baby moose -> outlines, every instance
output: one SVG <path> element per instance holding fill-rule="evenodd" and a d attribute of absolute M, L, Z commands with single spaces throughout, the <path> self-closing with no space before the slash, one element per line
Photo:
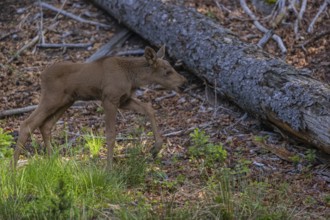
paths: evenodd
<path fill-rule="evenodd" d="M 144 57 L 105 57 L 90 63 L 73 63 L 67 62 L 54 64 L 46 69 L 41 75 L 41 95 L 40 102 L 37 108 L 21 125 L 18 139 L 14 154 L 13 165 L 16 166 L 22 150 L 26 142 L 35 129 L 39 128 L 49 156 L 52 152 L 51 141 L 51 130 L 54 125 L 68 108 L 77 100 L 101 100 L 105 113 L 105 117 L 107 152 L 107 165 L 109 169 L 112 164 L 116 133 L 115 130 L 115 125 L 117 109 L 129 109 L 145 115 L 149 117 L 155 140 L 155 144 L 151 151 L 154 157 L 160 150 L 163 142 L 160 133 L 157 128 L 154 112 L 150 103 L 143 103 L 133 97 L 136 89 L 140 87 L 155 83 L 160 85 L 169 90 L 178 90 L 186 82 L 185 78 L 177 73 L 169 63 L 169 62 L 163 59 L 165 52 L 164 46 L 156 53 L 151 47 L 146 47 Z"/>

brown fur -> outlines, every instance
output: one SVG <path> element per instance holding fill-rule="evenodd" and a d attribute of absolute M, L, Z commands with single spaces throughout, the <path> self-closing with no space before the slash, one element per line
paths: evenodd
<path fill-rule="evenodd" d="M 155 141 L 155 145 L 152 151 L 153 155 L 157 155 L 162 145 L 162 138 L 157 128 L 154 113 L 150 103 L 143 103 L 133 97 L 134 92 L 139 87 L 155 83 L 159 84 L 170 90 L 177 90 L 186 80 L 183 76 L 179 75 L 166 60 L 163 59 L 165 48 L 163 47 L 156 53 L 152 48 L 146 47 L 144 57 L 134 57 L 130 58 L 120 57 L 106 57 L 90 63 L 72 63 L 68 62 L 55 64 L 46 69 L 41 75 L 41 95 L 40 102 L 37 109 L 21 124 L 20 131 L 14 154 L 14 165 L 16 166 L 20 154 L 29 136 L 36 128 L 40 129 L 44 141 L 49 155 L 51 154 L 51 130 L 54 125 L 66 110 L 77 100 L 101 100 L 105 111 L 106 138 L 108 153 L 107 158 L 108 166 L 111 167 L 113 156 L 113 151 L 115 140 L 115 121 L 118 108 L 125 109 L 129 109 L 147 115 L 150 119 Z"/>

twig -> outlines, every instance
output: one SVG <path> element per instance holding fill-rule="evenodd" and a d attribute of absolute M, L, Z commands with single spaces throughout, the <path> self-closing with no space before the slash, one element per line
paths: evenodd
<path fill-rule="evenodd" d="M 93 138 L 106 139 L 106 137 L 105 136 L 93 135 L 94 136 L 87 134 L 83 134 L 83 135 L 78 132 L 79 133 L 69 132 L 65 132 L 68 134 L 72 136 L 79 137 L 83 136 L 89 138 Z M 117 136 L 116 139 L 116 141 L 132 141 L 141 140 L 141 138 L 131 138 L 127 137 Z M 145 137 L 147 138 L 143 138 L 145 139 L 149 139 L 149 137 Z"/>
<path fill-rule="evenodd" d="M 218 0 L 214 0 L 215 3 L 220 10 L 224 10 L 229 13 L 233 12 L 232 11 L 224 6 L 225 5 L 220 4 Z"/>
<path fill-rule="evenodd" d="M 257 18 L 253 13 L 248 7 L 245 0 L 240 0 L 241 7 L 243 8 L 244 12 L 248 14 L 253 21 L 254 25 L 262 32 L 267 33 L 269 30 L 262 25 L 258 20 Z M 281 38 L 278 35 L 274 34 L 273 36 L 272 34 L 272 39 L 276 41 L 283 55 L 284 54 L 288 51 L 287 50 L 285 46 Z"/>
<path fill-rule="evenodd" d="M 294 47 L 304 47 L 309 44 L 318 40 L 324 36 L 328 35 L 329 33 L 330 35 L 330 30 L 326 30 L 328 31 L 324 31 L 316 35 L 314 35 L 314 36 L 303 43 L 296 46 Z"/>
<path fill-rule="evenodd" d="M 85 48 L 89 47 L 93 45 L 93 43 L 85 43 L 69 44 L 71 43 L 65 44 L 57 44 L 45 43 L 41 43 L 43 44 L 38 44 L 37 47 L 44 48 Z"/>
<path fill-rule="evenodd" d="M 40 36 L 38 35 L 32 39 L 29 43 L 24 46 L 17 52 L 16 52 L 14 56 L 9 59 L 8 63 L 10 63 L 17 57 L 25 50 L 33 46 L 37 43 L 40 38 Z M 47 33 L 45 32 L 47 31 L 43 31 L 43 34 Z"/>
<path fill-rule="evenodd" d="M 25 113 L 30 112 L 36 109 L 38 105 L 31 105 L 33 106 L 28 106 L 20 108 L 13 109 L 1 111 L 0 114 L 0 119 L 5 118 L 5 117 L 14 115 L 21 114 Z M 73 106 L 81 106 L 86 104 L 87 102 L 82 101 L 78 101 L 74 103 Z"/>
<path fill-rule="evenodd" d="M 161 97 L 156 98 L 155 101 L 158 102 L 163 100 L 164 99 L 171 98 L 175 96 L 176 96 L 176 92 L 173 92 L 171 93 Z"/>
<path fill-rule="evenodd" d="M 121 56 L 125 56 L 134 55 L 132 56 L 137 55 L 142 55 L 144 54 L 144 50 L 142 49 L 137 49 L 135 50 L 120 51 L 113 53 L 116 55 Z"/>
<path fill-rule="evenodd" d="M 213 121 L 209 122 L 198 125 L 191 127 L 190 128 L 181 130 L 168 133 L 163 135 L 165 137 L 173 136 L 177 136 L 182 134 L 190 132 L 197 128 L 205 128 L 218 122 L 216 121 Z"/>
<path fill-rule="evenodd" d="M 294 154 L 286 149 L 285 147 L 280 145 L 281 146 L 276 146 L 273 144 L 267 143 L 263 141 L 257 141 L 253 139 L 252 138 L 252 142 L 257 146 L 261 148 L 263 148 L 269 151 L 277 156 L 281 159 L 289 162 L 293 162 L 292 161 L 291 157 L 295 155 Z"/>
<path fill-rule="evenodd" d="M 111 26 L 109 25 L 93 21 L 87 20 L 85 19 L 68 12 L 65 11 L 57 8 L 44 2 L 42 2 L 39 4 L 43 7 L 56 12 L 71 18 L 83 23 L 94 25 L 102 27 L 108 28 Z"/>
<path fill-rule="evenodd" d="M 288 8 L 293 10 L 294 14 L 298 17 L 298 12 L 295 6 L 296 3 L 298 3 L 297 0 L 289 0 L 289 7 Z"/>
<path fill-rule="evenodd" d="M 21 114 L 35 110 L 37 107 L 37 105 L 31 105 L 33 106 L 29 106 L 15 109 L 5 110 L 0 112 L 0 119 L 3 118 L 7 117 L 5 116 L 10 116 L 14 115 Z"/>
<path fill-rule="evenodd" d="M 59 9 L 59 10 L 63 10 L 64 7 L 67 1 L 68 0 L 64 0 L 66 1 L 63 1 Z M 57 13 L 53 19 L 53 20 L 57 20 L 58 16 L 59 16 L 60 12 L 57 12 Z"/>
<path fill-rule="evenodd" d="M 270 29 L 259 41 L 257 45 L 258 46 L 261 48 L 265 47 L 264 46 L 269 40 L 273 35 L 273 29 Z"/>
<path fill-rule="evenodd" d="M 287 14 L 286 0 L 277 0 L 276 3 L 276 4 L 271 14 L 271 27 L 274 29 L 281 23 Z"/>
<path fill-rule="evenodd" d="M 4 34 L 4 35 L 0 37 L 0 41 L 3 40 L 11 35 L 15 34 L 15 33 L 19 32 L 19 30 L 15 30 L 10 32 L 6 34 Z"/>
<path fill-rule="evenodd" d="M 310 24 L 307 31 L 308 33 L 312 33 L 314 28 L 314 25 L 317 20 L 321 14 L 326 8 L 329 2 L 329 0 L 325 0 L 323 4 L 320 7 L 317 13 Z"/>
<path fill-rule="evenodd" d="M 246 119 L 248 116 L 248 114 L 246 113 L 234 123 L 230 125 L 223 129 L 224 131 L 228 129 L 232 128 L 238 124 L 242 121 Z"/>
<path fill-rule="evenodd" d="M 42 45 L 43 44 L 45 43 L 44 35 L 42 34 L 43 26 L 43 12 L 41 4 L 41 0 L 39 0 L 40 16 L 40 23 L 39 32 Z"/>
<path fill-rule="evenodd" d="M 294 32 L 296 36 L 296 39 L 300 38 L 299 37 L 299 25 L 301 25 L 301 21 L 303 17 L 303 15 L 306 9 L 307 4 L 307 0 L 303 0 L 300 10 L 294 25 Z"/>
<path fill-rule="evenodd" d="M 112 36 L 109 42 L 101 47 L 99 50 L 86 60 L 86 62 L 91 62 L 96 60 L 109 54 L 111 54 L 110 53 L 116 45 L 120 44 L 125 41 L 131 36 L 132 32 L 131 33 L 128 29 L 124 28 L 119 32 Z"/>

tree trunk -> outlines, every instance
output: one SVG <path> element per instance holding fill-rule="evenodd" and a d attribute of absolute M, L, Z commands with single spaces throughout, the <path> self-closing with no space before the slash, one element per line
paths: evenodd
<path fill-rule="evenodd" d="M 159 0 L 91 0 L 96 4 L 138 34 L 154 45 L 161 45 L 166 44 L 168 54 L 173 58 L 182 60 L 184 64 L 191 72 L 204 79 L 214 86 L 218 94 L 229 99 L 246 111 L 258 117 L 268 124 L 274 126 L 296 138 L 304 142 L 312 145 L 330 154 L 330 86 L 312 78 L 302 70 L 298 70 L 279 59 L 275 58 L 253 45 L 241 42 L 237 36 L 213 21 L 193 10 L 178 6 L 166 4 Z"/>

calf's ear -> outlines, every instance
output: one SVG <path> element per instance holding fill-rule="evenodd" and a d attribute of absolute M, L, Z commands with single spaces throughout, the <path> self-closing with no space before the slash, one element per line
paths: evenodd
<path fill-rule="evenodd" d="M 145 51 L 144 55 L 147 61 L 150 65 L 155 65 L 157 60 L 157 55 L 155 51 L 151 48 L 147 46 L 145 49 Z"/>
<path fill-rule="evenodd" d="M 159 58 L 163 59 L 165 56 L 165 45 L 164 45 L 158 50 L 157 54 L 157 58 Z"/>

